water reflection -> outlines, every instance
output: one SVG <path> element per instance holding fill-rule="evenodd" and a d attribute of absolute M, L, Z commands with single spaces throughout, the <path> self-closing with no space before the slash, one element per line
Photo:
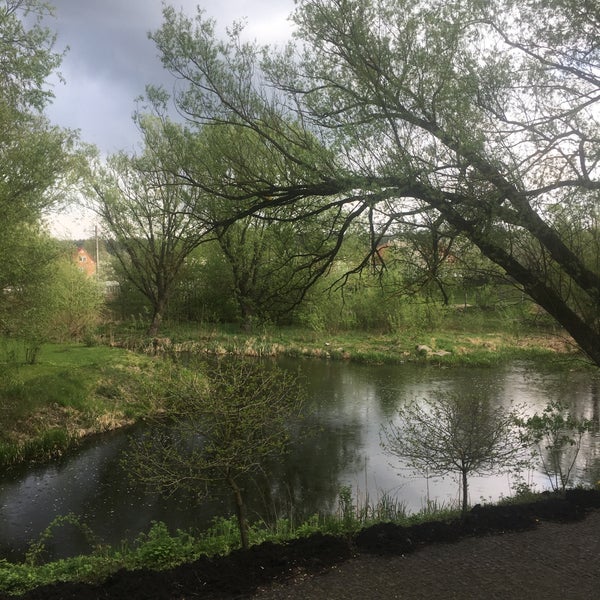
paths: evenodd
<path fill-rule="evenodd" d="M 411 365 L 393 366 L 370 366 L 312 360 L 281 361 L 283 368 L 299 369 L 306 380 L 309 402 L 301 429 L 312 434 L 299 436 L 288 455 L 265 465 L 263 474 L 247 484 L 250 515 L 262 518 L 285 516 L 297 522 L 317 512 L 336 511 L 339 486 L 349 485 L 358 499 L 374 501 L 385 492 L 394 496 L 410 510 L 420 510 L 428 496 L 442 503 L 457 500 L 458 486 L 453 479 L 426 479 L 407 470 L 380 448 L 380 426 L 391 419 L 403 402 L 428 396 L 432 390 L 471 391 L 475 385 L 488 391 L 494 404 L 509 407 L 516 403 L 527 405 L 529 412 L 540 411 L 550 399 L 568 403 L 577 415 L 599 420 L 599 382 L 589 374 L 546 371 L 523 364 L 483 369 L 443 369 Z M 216 490 L 213 498 L 200 504 L 195 496 L 184 494 L 165 500 L 130 481 L 120 462 L 120 457 L 136 431 L 115 433 L 96 440 L 59 463 L 18 473 L 0 483 L 0 556 L 18 558 L 31 540 L 36 539 L 52 519 L 71 512 L 82 516 L 96 534 L 110 544 L 125 538 L 134 539 L 140 531 L 147 531 L 152 520 L 165 521 L 171 528 L 204 529 L 214 516 L 233 514 L 234 509 L 227 489 Z M 597 434 L 586 437 L 578 467 L 578 477 L 589 483 L 600 479 L 600 440 Z M 511 479 L 503 477 L 471 478 L 471 502 L 511 494 Z M 72 536 L 56 542 L 56 555 L 86 551 L 79 541 Z M 527 474 L 529 481 L 547 487 L 542 474 Z"/>

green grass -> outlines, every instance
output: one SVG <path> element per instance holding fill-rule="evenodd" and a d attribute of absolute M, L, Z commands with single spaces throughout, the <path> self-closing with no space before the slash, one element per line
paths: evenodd
<path fill-rule="evenodd" d="M 0 453 L 0 466 L 6 466 L 26 460 L 46 460 L 60 455 L 87 435 L 105 431 L 128 424 L 159 409 L 162 398 L 152 392 L 153 381 L 165 365 L 159 361 L 121 349 L 104 346 L 91 347 L 75 344 L 43 346 L 36 364 L 26 364 L 19 359 L 19 342 L 3 340 L 0 346 Z"/>
<path fill-rule="evenodd" d="M 80 344 L 47 344 L 42 347 L 39 360 L 40 364 L 75 367 L 92 367 L 114 365 L 122 362 L 126 354 L 120 349 L 107 346 L 87 346 Z"/>
<path fill-rule="evenodd" d="M 161 335 L 173 341 L 170 350 L 180 350 L 205 354 L 242 354 L 254 356 L 268 356 L 311 357 L 336 360 L 348 360 L 365 363 L 396 364 L 407 362 L 448 366 L 490 366 L 515 360 L 567 361 L 570 369 L 573 365 L 573 360 L 580 356 L 565 336 L 524 326 L 504 331 L 491 326 L 484 332 L 470 318 L 458 328 L 453 320 L 434 330 L 409 330 L 391 333 L 356 331 L 317 332 L 295 327 L 265 327 L 251 333 L 232 330 L 231 326 L 195 325 L 166 325 Z M 127 337 L 127 343 L 141 348 L 149 342 L 142 337 L 134 343 L 129 332 L 113 332 L 114 338 Z M 421 345 L 428 346 L 433 353 L 420 353 L 416 348 Z M 438 355 L 439 350 L 446 354 Z"/>

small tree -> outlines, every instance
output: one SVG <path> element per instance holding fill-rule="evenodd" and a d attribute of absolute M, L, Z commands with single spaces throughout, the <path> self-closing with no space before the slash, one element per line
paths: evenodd
<path fill-rule="evenodd" d="M 290 424 L 302 407 L 301 394 L 296 377 L 274 366 L 246 360 L 222 359 L 207 368 L 207 379 L 187 370 L 177 370 L 168 387 L 171 391 L 170 419 L 137 442 L 126 461 L 133 476 L 168 496 L 181 488 L 209 495 L 211 483 L 226 482 L 234 497 L 242 547 L 249 547 L 248 525 L 242 478 L 257 471 L 267 457 L 280 455 L 285 449 L 289 439 Z"/>
<path fill-rule="evenodd" d="M 583 418 L 578 418 L 569 413 L 566 406 L 559 402 L 554 401 L 547 404 L 541 415 L 537 413 L 526 419 L 519 419 L 518 424 L 523 428 L 521 440 L 531 448 L 533 457 L 537 460 L 541 470 L 547 477 L 553 491 L 564 491 L 572 481 L 576 462 L 580 451 L 583 438 L 586 433 L 593 429 L 593 421 Z"/>
<path fill-rule="evenodd" d="M 438 394 L 421 402 L 412 402 L 398 410 L 399 420 L 382 427 L 382 445 L 386 451 L 406 461 L 409 466 L 423 473 L 441 476 L 451 473 L 460 474 L 462 491 L 462 513 L 464 517 L 468 508 L 468 476 L 474 474 L 481 475 L 496 474 L 518 466 L 522 451 L 516 420 L 519 416 L 516 410 L 510 411 L 490 406 L 490 402 L 481 395 Z"/>

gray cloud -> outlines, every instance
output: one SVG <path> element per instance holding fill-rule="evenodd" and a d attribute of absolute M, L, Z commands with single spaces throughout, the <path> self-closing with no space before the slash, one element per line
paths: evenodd
<path fill-rule="evenodd" d="M 58 125 L 81 130 L 81 140 L 97 145 L 103 153 L 110 153 L 121 149 L 130 150 L 135 146 L 138 136 L 131 119 L 135 98 L 142 94 L 147 83 L 171 83 L 162 67 L 153 41 L 148 39 L 148 32 L 160 27 L 162 19 L 162 0 L 51 0 L 56 10 L 56 18 L 46 24 L 58 34 L 57 48 L 70 47 L 61 69 L 66 85 L 54 80 L 55 101 L 48 111 L 49 117 Z M 293 9 L 293 0 L 205 0 L 201 5 L 208 16 L 215 18 L 221 30 L 235 20 L 247 19 L 247 35 L 263 42 L 284 41 L 291 31 L 285 20 Z M 174 5 L 190 16 L 196 13 L 197 0 L 180 0 Z"/>

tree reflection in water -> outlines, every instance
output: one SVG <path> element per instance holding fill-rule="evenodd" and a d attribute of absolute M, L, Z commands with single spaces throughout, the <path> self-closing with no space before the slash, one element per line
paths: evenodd
<path fill-rule="evenodd" d="M 356 498 L 374 502 L 386 492 L 413 512 L 424 506 L 427 493 L 440 504 L 456 501 L 456 482 L 451 480 L 428 480 L 412 476 L 410 471 L 393 467 L 380 446 L 379 429 L 404 402 L 425 396 L 433 389 L 457 392 L 471 388 L 475 380 L 491 390 L 491 402 L 507 407 L 512 401 L 528 405 L 532 412 L 542 410 L 550 399 L 567 403 L 576 413 L 598 421 L 600 399 L 597 380 L 590 373 L 560 372 L 524 364 L 515 364 L 486 369 L 470 368 L 443 369 L 411 365 L 360 365 L 343 362 L 291 359 L 279 361 L 284 368 L 300 370 L 307 383 L 309 400 L 307 415 L 296 427 L 312 430 L 312 436 L 299 438 L 287 455 L 266 464 L 262 475 L 254 482 L 247 481 L 250 516 L 260 520 L 286 516 L 296 523 L 317 512 L 333 512 L 338 510 L 338 492 L 342 486 L 349 486 Z M 117 543 L 124 538 L 134 539 L 141 531 L 147 531 L 152 520 L 164 521 L 172 528 L 205 528 L 215 516 L 232 515 L 234 510 L 227 490 L 217 491 L 214 498 L 199 505 L 194 495 L 184 494 L 165 500 L 130 481 L 120 465 L 120 456 L 134 432 L 117 432 L 98 439 L 56 464 L 25 470 L 0 483 L 0 557 L 23 551 L 29 541 L 36 538 L 54 517 L 72 512 L 82 517 L 106 543 Z M 589 484 L 600 479 L 600 440 L 596 433 L 586 440 L 578 462 L 578 477 Z M 511 494 L 510 481 L 505 477 L 472 478 L 470 502 Z M 544 486 L 544 476 L 530 473 L 529 481 Z"/>

